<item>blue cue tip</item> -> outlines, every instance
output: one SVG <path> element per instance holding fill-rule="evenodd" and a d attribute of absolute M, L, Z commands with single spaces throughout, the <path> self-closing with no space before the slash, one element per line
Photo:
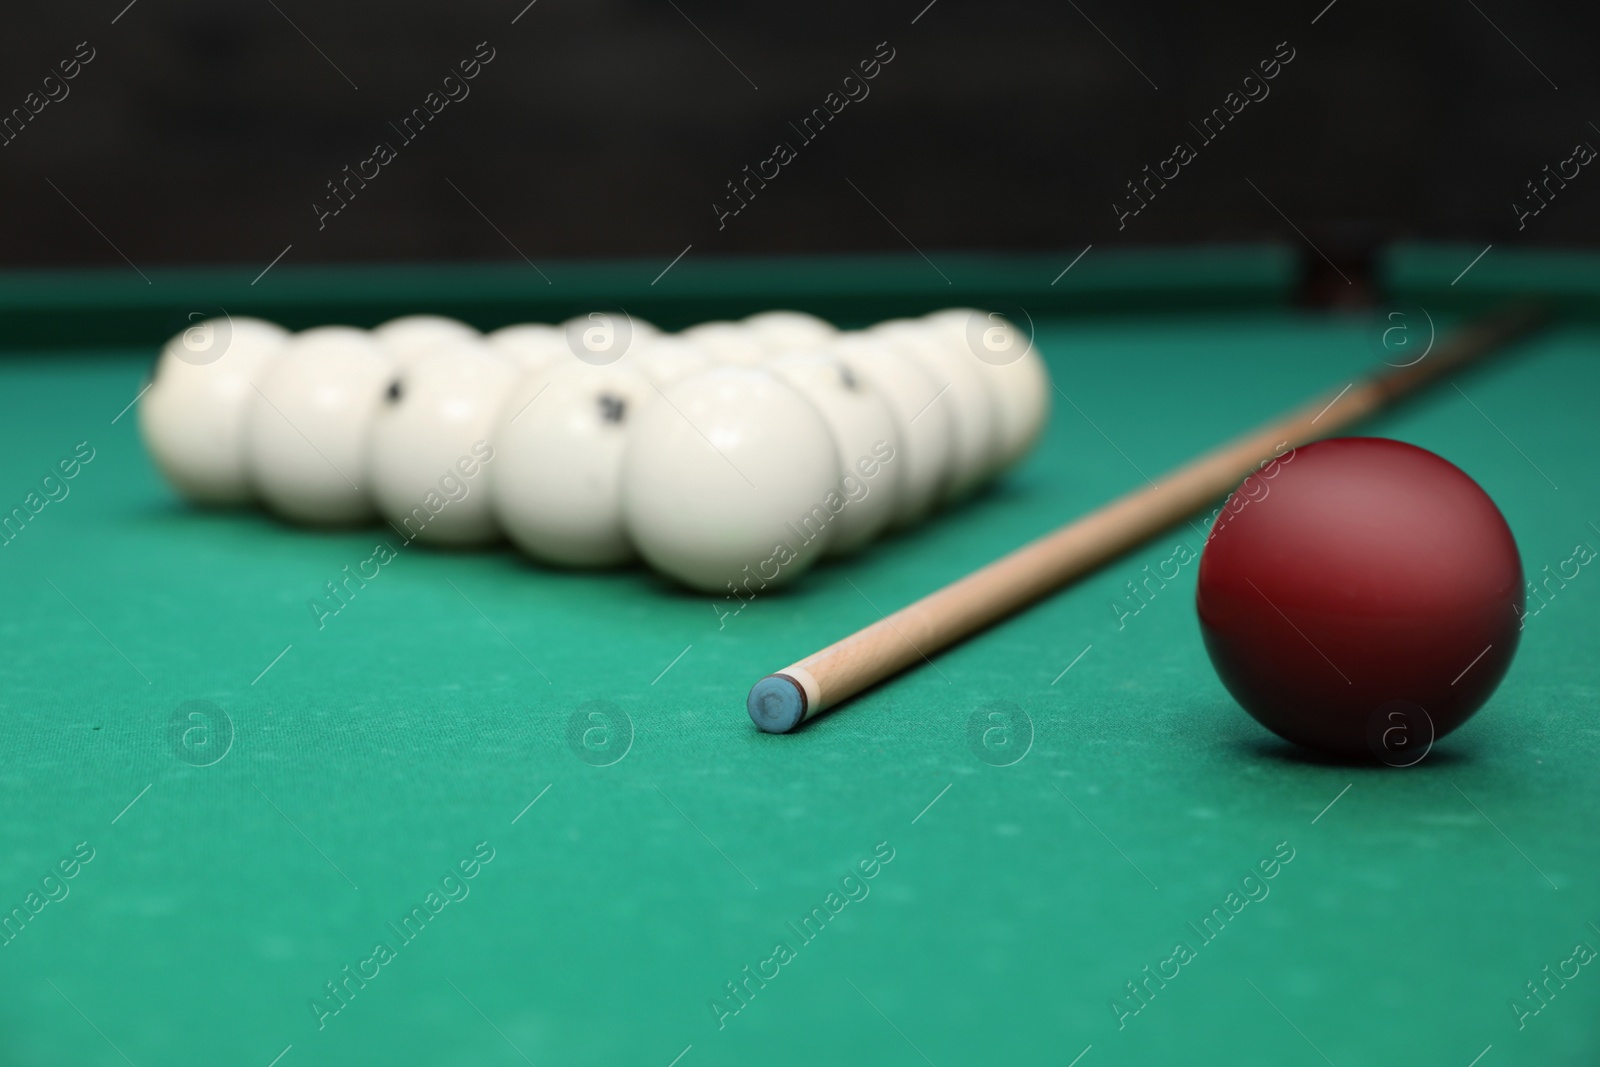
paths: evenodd
<path fill-rule="evenodd" d="M 763 678 L 752 687 L 747 699 L 747 709 L 752 720 L 761 730 L 771 733 L 784 733 L 793 730 L 805 717 L 807 702 L 802 688 L 796 681 L 782 674 L 773 674 Z"/>

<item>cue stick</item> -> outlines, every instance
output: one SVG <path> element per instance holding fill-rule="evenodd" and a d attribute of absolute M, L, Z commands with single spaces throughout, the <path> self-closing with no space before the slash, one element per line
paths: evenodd
<path fill-rule="evenodd" d="M 1160 482 L 1126 494 L 843 639 L 755 683 L 746 704 L 754 723 L 765 731 L 783 733 L 850 698 L 1012 614 L 1133 549 L 1233 490 L 1247 475 L 1276 457 L 1275 448 L 1302 446 L 1373 415 L 1441 377 L 1461 369 L 1536 327 L 1546 314 L 1539 306 L 1514 306 L 1469 322 L 1414 364 L 1360 379 L 1332 398 L 1326 395 L 1173 471 Z"/>

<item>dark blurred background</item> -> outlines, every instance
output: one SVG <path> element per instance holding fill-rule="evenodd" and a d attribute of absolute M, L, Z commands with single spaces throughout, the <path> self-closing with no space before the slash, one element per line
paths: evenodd
<path fill-rule="evenodd" d="M 302 0 L 100 0 L 9 9 L 0 38 L 0 113 L 13 114 L 0 155 L 0 259 L 5 265 L 266 263 L 292 242 L 292 262 L 645 256 L 667 261 L 693 242 L 697 255 L 919 249 L 1035 249 L 1261 239 L 1314 243 L 1342 263 L 1358 263 L 1380 244 L 1405 237 L 1571 246 L 1600 239 L 1600 168 L 1585 167 L 1521 230 L 1512 204 L 1583 141 L 1600 146 L 1595 6 L 1481 0 L 1380 4 L 1365 0 L 1279 4 L 974 3 L 970 0 L 734 4 L 718 0 L 471 0 L 453 3 L 328 4 Z M 1286 41 L 1295 59 L 1207 146 L 1192 128 Z M 883 42 L 895 56 L 811 144 L 793 128 Z M 393 128 L 482 43 L 495 57 L 408 145 Z M 1200 152 L 1149 206 L 1120 229 L 1114 203 L 1183 139 Z M 720 228 L 713 205 L 781 140 L 799 151 L 748 207 Z M 384 140 L 398 155 L 322 230 L 313 204 Z M 43 80 L 83 42 L 95 57 L 25 124 L 11 112 L 63 87 Z"/>

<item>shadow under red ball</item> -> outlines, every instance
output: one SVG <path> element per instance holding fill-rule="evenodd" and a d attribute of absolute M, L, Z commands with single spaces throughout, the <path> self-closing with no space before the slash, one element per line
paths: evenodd
<path fill-rule="evenodd" d="M 1462 470 L 1431 452 L 1395 440 L 1341 437 L 1298 448 L 1246 479 L 1217 519 L 1198 568 L 1197 608 L 1206 648 L 1224 684 L 1249 714 L 1280 736 L 1307 747 L 1334 753 L 1372 752 L 1395 708 L 1405 708 L 1407 727 L 1429 726 L 1425 743 L 1454 731 L 1488 699 L 1509 667 L 1518 643 L 1524 596 L 1520 557 L 1508 525 L 1490 497 Z"/>

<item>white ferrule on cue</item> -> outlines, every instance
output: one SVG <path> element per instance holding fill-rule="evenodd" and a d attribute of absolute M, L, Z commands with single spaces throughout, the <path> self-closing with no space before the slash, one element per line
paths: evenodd
<path fill-rule="evenodd" d="M 747 710 L 758 727 L 767 732 L 785 732 L 886 679 L 1019 610 L 1128 551 L 1229 493 L 1250 473 L 1291 449 L 1330 435 L 1369 416 L 1441 376 L 1462 367 L 1537 325 L 1544 318 L 1541 308 L 1518 308 L 1469 323 L 1419 363 L 1375 376 L 1318 399 L 1276 421 L 1078 519 L 845 638 L 757 682 L 747 698 Z"/>

